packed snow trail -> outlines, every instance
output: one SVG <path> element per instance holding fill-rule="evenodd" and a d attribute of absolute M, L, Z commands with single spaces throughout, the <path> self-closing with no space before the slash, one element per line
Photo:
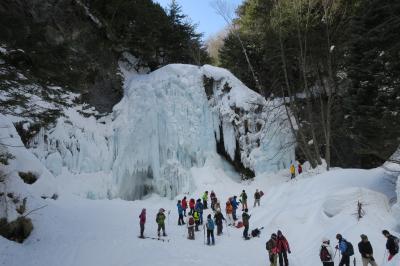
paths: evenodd
<path fill-rule="evenodd" d="M 324 235 L 329 238 L 333 247 L 336 243 L 334 236 L 339 232 L 354 245 L 358 259 L 357 244 L 361 233 L 367 234 L 373 246 L 376 259 L 380 264 L 384 253 L 385 240 L 381 234 L 381 230 L 386 228 L 392 231 L 396 222 L 391 215 L 388 201 L 394 194 L 394 189 L 383 169 L 365 170 L 337 170 L 312 177 L 304 176 L 293 182 L 285 182 L 290 177 L 285 173 L 257 177 L 254 182 L 237 182 L 232 171 L 221 160 L 207 161 L 204 167 L 191 169 L 198 189 L 191 197 L 199 198 L 204 190 L 214 190 L 224 207 L 226 199 L 234 194 L 239 195 L 243 188 L 248 192 L 251 217 L 250 222 L 250 230 L 264 225 L 260 238 L 253 238 L 247 242 L 242 239 L 242 229 L 224 227 L 224 236 L 216 236 L 216 246 L 204 246 L 203 231 L 196 233 L 196 241 L 187 240 L 187 227 L 177 225 L 176 202 L 154 195 L 147 199 L 130 202 L 116 199 L 112 200 L 89 200 L 73 195 L 73 191 L 64 191 L 56 201 L 46 200 L 48 207 L 31 215 L 35 226 L 32 235 L 21 245 L 0 238 L 0 264 L 10 266 L 24 265 L 31 266 L 54 265 L 64 266 L 77 265 L 87 266 L 170 265 L 223 265 L 268 265 L 265 244 L 271 233 L 281 229 L 290 243 L 292 252 L 289 256 L 290 266 L 314 266 L 321 265 L 318 254 L 320 241 Z M 172 212 L 166 220 L 166 231 L 171 242 L 138 239 L 139 231 L 139 215 L 142 208 L 147 208 L 146 236 L 156 237 L 155 215 L 160 207 Z M 361 200 L 367 204 L 365 217 L 358 222 L 354 215 L 357 200 Z M 263 190 L 265 194 L 261 202 L 262 206 L 252 209 L 253 195 L 256 188 Z M 211 211 L 206 210 L 204 217 Z"/>

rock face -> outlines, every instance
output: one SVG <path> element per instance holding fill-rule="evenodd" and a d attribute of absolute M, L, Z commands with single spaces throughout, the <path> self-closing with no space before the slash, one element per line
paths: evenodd
<path fill-rule="evenodd" d="M 121 99 L 122 95 L 120 75 L 117 75 L 119 54 L 112 50 L 112 42 L 107 38 L 105 30 L 100 22 L 80 0 L 5 0 L 0 2 L 0 44 L 22 50 L 16 50 L 5 57 L 6 62 L 28 72 L 35 79 L 42 84 L 56 84 L 63 87 L 72 89 L 83 94 L 83 100 L 93 105 L 101 112 L 110 111 L 113 105 Z"/>
<path fill-rule="evenodd" d="M 189 192 L 194 190 L 190 168 L 203 166 L 206 160 L 221 154 L 245 177 L 252 177 L 261 173 L 275 171 L 286 168 L 294 158 L 293 137 L 290 130 L 285 111 L 278 101 L 268 102 L 260 95 L 249 89 L 227 70 L 210 66 L 199 67 L 191 65 L 179 65 L 175 64 L 164 67 L 147 75 L 126 77 L 125 94 L 122 100 L 115 106 L 111 115 L 98 120 L 82 117 L 75 111 L 65 112 L 66 116 L 59 119 L 56 127 L 48 132 L 43 131 L 33 140 L 34 153 L 50 167 L 55 174 L 60 171 L 60 165 L 68 167 L 71 172 L 82 173 L 101 171 L 111 172 L 114 186 L 110 190 L 113 196 L 131 200 L 140 198 L 149 193 L 153 192 L 172 198 L 183 192 Z"/>

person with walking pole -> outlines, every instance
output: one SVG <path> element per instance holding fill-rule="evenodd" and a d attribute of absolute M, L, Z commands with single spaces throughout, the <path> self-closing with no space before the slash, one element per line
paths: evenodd
<path fill-rule="evenodd" d="M 373 249 L 366 235 L 363 234 L 359 237 L 361 237 L 361 241 L 358 244 L 358 248 L 360 253 L 362 257 L 362 260 L 363 266 L 368 266 L 368 264 L 372 265 L 373 266 L 377 266 L 377 264 L 373 256 Z"/>
<path fill-rule="evenodd" d="M 320 258 L 323 265 L 324 266 L 334 266 L 334 261 L 333 261 L 336 254 L 336 251 L 334 256 L 333 251 L 333 250 L 331 246 L 330 245 L 330 240 L 326 238 L 324 238 L 323 237 L 322 242 L 320 249 Z"/>
<path fill-rule="evenodd" d="M 387 260 L 390 261 L 399 251 L 399 239 L 396 237 L 390 234 L 388 230 L 383 230 L 382 233 L 387 239 L 386 245 L 386 249 L 388 252 L 389 253 L 388 258 Z"/>
<path fill-rule="evenodd" d="M 336 237 L 337 241 L 338 239 L 338 244 L 335 249 L 339 249 L 341 255 L 341 259 L 339 265 L 340 266 L 342 266 L 347 265 L 345 266 L 350 266 L 350 256 L 354 255 L 354 251 L 351 243 L 344 239 L 341 234 L 337 234 Z"/>

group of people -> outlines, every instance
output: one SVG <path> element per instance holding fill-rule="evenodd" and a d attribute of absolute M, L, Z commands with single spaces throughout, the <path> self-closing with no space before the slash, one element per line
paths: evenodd
<path fill-rule="evenodd" d="M 358 249 L 361 256 L 363 266 L 367 266 L 369 265 L 374 266 L 378 265 L 375 259 L 372 246 L 368 238 L 365 234 L 360 235 L 361 240 L 358 244 Z M 339 251 L 339 256 L 341 256 L 339 266 L 350 266 L 350 257 L 354 255 L 354 249 L 351 243 L 345 239 L 343 237 L 341 234 L 337 234 L 336 237 L 338 243 L 335 248 Z M 334 259 L 336 255 L 336 252 L 334 253 L 329 240 L 330 239 L 324 238 L 321 245 L 320 250 L 320 259 L 324 266 L 334 266 Z M 388 251 L 388 255 L 387 260 L 390 261 L 399 251 L 399 242 L 398 238 L 390 234 L 388 230 L 383 230 L 382 233 L 387 239 L 386 244 L 386 250 Z"/>
<path fill-rule="evenodd" d="M 295 178 L 296 174 L 296 168 L 294 164 L 292 163 L 291 162 L 290 169 L 291 179 Z M 302 165 L 299 163 L 297 167 L 297 170 L 299 176 L 302 172 L 303 172 Z"/>

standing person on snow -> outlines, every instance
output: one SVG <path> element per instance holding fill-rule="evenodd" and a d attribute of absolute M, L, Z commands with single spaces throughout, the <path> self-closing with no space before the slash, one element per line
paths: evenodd
<path fill-rule="evenodd" d="M 228 224 L 229 226 L 233 225 L 233 226 L 235 225 L 235 221 L 234 221 L 232 213 L 233 213 L 233 208 L 231 202 L 228 200 L 226 203 L 226 215 L 228 219 Z"/>
<path fill-rule="evenodd" d="M 207 221 L 206 225 L 207 231 L 207 245 L 210 245 L 210 237 L 212 240 L 212 245 L 215 245 L 214 230 L 214 223 L 211 217 L 211 215 L 210 213 L 207 217 Z"/>
<path fill-rule="evenodd" d="M 232 197 L 231 203 L 233 210 L 232 214 L 234 221 L 237 221 L 238 220 L 237 217 L 236 213 L 238 208 L 239 204 L 237 201 L 237 196 L 233 196 L 233 199 Z"/>
<path fill-rule="evenodd" d="M 243 210 L 248 209 L 247 202 L 247 195 L 245 191 L 246 190 L 243 190 L 240 196 L 241 198 L 242 207 L 242 211 L 245 211 Z"/>
<path fill-rule="evenodd" d="M 214 205 L 215 205 L 216 201 L 216 195 L 214 191 L 212 190 L 210 194 L 211 205 L 211 209 L 214 211 L 216 209 Z"/>
<path fill-rule="evenodd" d="M 201 199 L 198 199 L 195 206 L 195 211 L 198 212 L 199 216 L 200 225 L 201 224 L 203 224 L 203 204 L 201 203 Z"/>
<path fill-rule="evenodd" d="M 299 162 L 298 167 L 298 173 L 299 175 L 302 174 L 302 166 Z"/>
<path fill-rule="evenodd" d="M 256 191 L 254 195 L 254 206 L 252 207 L 256 207 L 256 205 L 257 203 L 259 207 L 260 205 L 260 201 L 261 195 L 258 189 L 256 189 Z"/>
<path fill-rule="evenodd" d="M 349 253 L 349 242 L 348 242 L 343 238 L 341 234 L 337 234 L 336 237 L 337 241 L 338 239 L 338 244 L 335 249 L 339 249 L 340 253 L 341 253 L 342 257 L 340 261 L 339 266 L 345 266 L 343 265 L 350 266 L 350 256 L 353 254 Z"/>
<path fill-rule="evenodd" d="M 178 200 L 177 207 L 179 219 L 178 217 L 178 225 L 184 225 L 185 223 L 183 217 L 183 208 L 181 204 L 181 200 Z"/>
<path fill-rule="evenodd" d="M 386 245 L 386 249 L 387 249 L 389 253 L 388 260 L 389 262 L 399 251 L 399 239 L 396 237 L 390 234 L 388 230 L 383 230 L 382 233 L 387 239 Z"/>
<path fill-rule="evenodd" d="M 143 208 L 140 215 L 139 214 L 140 222 L 140 238 L 145 238 L 144 235 L 145 226 L 146 218 L 146 210 L 147 209 Z"/>
<path fill-rule="evenodd" d="M 182 202 L 181 205 L 182 203 L 183 213 L 186 218 L 187 201 L 186 196 L 184 196 L 183 200 L 182 198 Z"/>
<path fill-rule="evenodd" d="M 166 218 L 164 213 L 165 211 L 162 207 L 157 214 L 156 219 L 156 221 L 158 225 L 158 230 L 157 228 L 158 233 L 158 237 L 160 237 L 160 232 L 162 229 L 163 233 L 163 236 L 167 236 L 165 232 L 165 218 Z"/>
<path fill-rule="evenodd" d="M 248 214 L 248 209 L 245 209 L 242 215 L 242 220 L 244 228 L 243 235 L 244 239 L 246 239 L 246 240 L 250 239 L 248 235 L 249 225 L 249 220 L 251 216 L 251 215 Z"/>
<path fill-rule="evenodd" d="M 227 221 L 225 219 L 225 218 L 221 212 L 221 211 L 222 210 L 218 209 L 217 208 L 216 213 L 214 216 L 215 223 L 217 226 L 217 234 L 218 236 L 222 234 L 223 226 L 223 220 Z"/>
<path fill-rule="evenodd" d="M 196 211 L 195 210 L 193 216 L 195 223 L 195 230 L 196 232 L 199 231 L 200 219 L 199 213 Z"/>
<path fill-rule="evenodd" d="M 204 193 L 202 198 L 203 200 L 203 209 L 208 209 L 207 205 L 208 197 L 208 191 L 204 191 L 206 192 Z"/>
<path fill-rule="evenodd" d="M 291 179 L 295 178 L 295 167 L 293 163 L 292 163 L 290 167 Z"/>
<path fill-rule="evenodd" d="M 195 236 L 194 232 L 195 226 L 195 221 L 194 217 L 189 214 L 187 218 L 188 237 L 188 239 L 193 240 L 195 240 Z"/>
<path fill-rule="evenodd" d="M 266 248 L 268 252 L 269 256 L 270 266 L 277 266 L 277 236 L 274 232 L 271 236 L 270 241 L 269 239 L 266 243 Z"/>
<path fill-rule="evenodd" d="M 323 264 L 323 266 L 334 266 L 334 260 L 333 262 L 334 256 L 334 255 L 332 247 L 330 245 L 330 240 L 326 238 L 323 238 L 322 240 L 322 244 L 320 248 L 320 257 L 321 261 Z"/>
<path fill-rule="evenodd" d="M 279 260 L 279 265 L 282 266 L 287 266 L 289 265 L 287 255 L 288 252 L 290 254 L 291 252 L 288 241 L 287 240 L 280 230 L 278 230 L 277 233 L 277 249 Z M 284 265 L 283 263 L 284 261 Z"/>
<path fill-rule="evenodd" d="M 193 215 L 195 208 L 195 203 L 196 205 L 195 199 L 191 198 L 189 202 L 189 206 L 190 210 L 189 214 L 192 215 Z"/>
<path fill-rule="evenodd" d="M 368 264 L 369 264 L 373 266 L 377 266 L 377 265 L 373 256 L 373 249 L 366 235 L 363 234 L 359 237 L 361 237 L 361 241 L 358 244 L 358 248 L 361 255 L 362 256 L 362 260 L 363 266 L 368 266 Z"/>

